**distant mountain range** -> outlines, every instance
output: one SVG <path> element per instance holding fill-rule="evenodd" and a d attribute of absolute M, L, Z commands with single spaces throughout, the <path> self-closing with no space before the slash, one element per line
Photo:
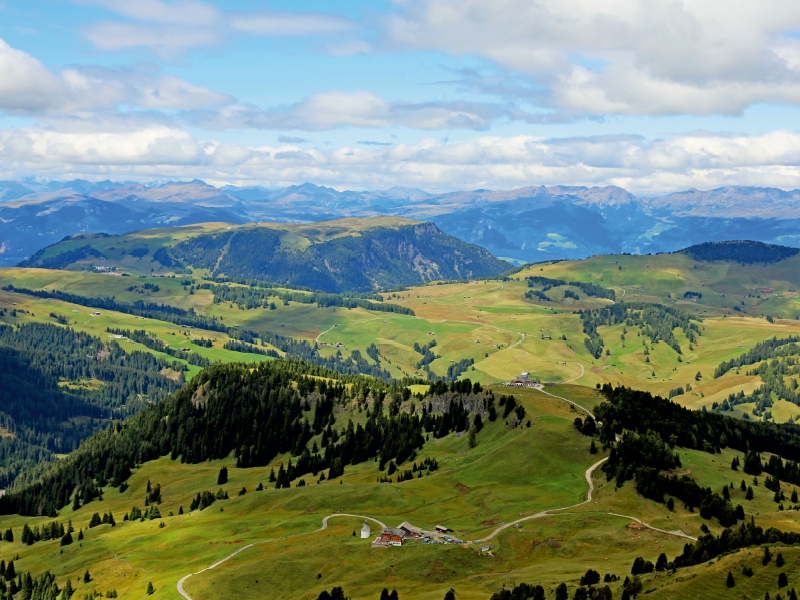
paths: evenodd
<path fill-rule="evenodd" d="M 747 239 L 800 247 L 800 190 L 786 191 L 773 188 L 727 187 L 706 191 L 692 189 L 657 198 L 639 198 L 619 187 L 532 186 L 508 191 L 473 190 L 434 195 L 418 189 L 397 187 L 382 191 L 340 191 L 308 183 L 280 189 L 227 186 L 217 188 L 201 181 L 173 182 L 157 186 L 125 183 L 76 181 L 45 184 L 0 182 L 0 265 L 14 265 L 65 236 L 91 232 L 124 233 L 141 229 L 207 222 L 243 223 L 256 221 L 311 222 L 357 216 L 398 216 L 434 222 L 444 232 L 471 243 L 482 245 L 494 254 L 518 262 L 533 262 L 557 258 L 579 258 L 602 253 L 650 253 L 671 251 L 702 242 Z"/>

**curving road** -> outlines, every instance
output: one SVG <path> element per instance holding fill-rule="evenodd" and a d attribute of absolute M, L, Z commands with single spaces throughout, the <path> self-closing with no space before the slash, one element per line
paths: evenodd
<path fill-rule="evenodd" d="M 327 529 L 329 520 L 336 517 L 350 517 L 368 520 L 378 524 L 382 528 L 386 528 L 385 524 L 374 518 L 367 516 L 343 513 L 334 513 L 323 518 L 321 527 L 316 530 L 291 535 L 280 538 L 275 538 L 251 543 L 238 549 L 229 555 L 215 563 L 203 569 L 185 576 L 178 581 L 177 586 L 177 590 L 180 595 L 187 600 L 192 600 L 192 598 L 186 591 L 184 587 L 185 582 L 191 577 L 217 567 L 231 559 L 240 553 L 256 545 L 262 544 L 282 539 L 286 539 L 320 532 Z"/>
<path fill-rule="evenodd" d="M 570 383 L 584 376 L 585 372 L 584 366 L 580 363 L 576 362 L 573 361 L 573 364 L 577 364 L 579 365 L 581 369 L 581 374 L 571 379 L 561 382 L 562 386 L 564 384 Z"/>
<path fill-rule="evenodd" d="M 587 500 L 570 506 L 542 511 L 503 525 L 499 527 L 486 537 L 478 540 L 474 540 L 473 543 L 482 543 L 492 539 L 504 530 L 515 525 L 526 521 L 548 516 L 555 512 L 577 507 L 590 502 L 592 498 L 592 494 L 594 490 L 594 485 L 592 479 L 593 472 L 604 462 L 609 459 L 603 458 L 588 468 L 585 473 L 585 478 L 589 485 Z"/>
<path fill-rule="evenodd" d="M 185 582 L 194 575 L 213 569 L 253 546 L 279 540 L 302 536 L 320 532 L 327 529 L 330 518 L 345 517 L 364 519 L 378 524 L 382 528 L 386 528 L 385 524 L 374 518 L 368 516 L 345 513 L 334 513 L 323 518 L 321 527 L 313 531 L 295 534 L 287 536 L 254 542 L 239 549 L 217 562 L 203 569 L 185 576 L 178 581 L 177 588 L 180 595 L 187 600 L 193 600 L 184 587 Z M 553 515 L 559 512 L 591 503 L 594 486 L 592 477 L 594 472 L 608 458 L 603 458 L 589 467 L 585 472 L 585 478 L 589 486 L 589 489 L 586 500 L 569 506 L 542 511 L 500 526 L 487 536 L 478 540 L 473 540 L 467 543 L 483 543 L 492 539 L 506 529 L 523 522 Z M 635 517 L 609 512 L 606 514 L 628 519 L 654 531 L 669 535 L 673 535 L 694 541 L 698 539 L 678 530 L 672 531 L 656 528 Z"/>
<path fill-rule="evenodd" d="M 552 397 L 562 400 L 583 411 L 594 419 L 595 417 L 592 411 L 591 411 L 577 403 L 567 398 L 556 395 L 546 391 L 544 388 L 535 388 L 540 392 Z"/>

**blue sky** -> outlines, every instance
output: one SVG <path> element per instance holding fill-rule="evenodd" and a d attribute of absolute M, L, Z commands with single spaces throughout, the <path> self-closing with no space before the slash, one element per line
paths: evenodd
<path fill-rule="evenodd" d="M 800 9 L 786 2 L 610 0 L 601 4 L 584 0 L 532 3 L 526 0 L 398 0 L 394 2 L 234 2 L 147 0 L 4 1 L 0 11 L 0 178 L 166 180 L 198 177 L 213 183 L 278 186 L 307 181 L 341 188 L 370 189 L 402 185 L 440 191 L 478 187 L 500 189 L 542 184 L 617 185 L 645 194 L 737 184 L 800 188 L 800 136 L 797 132 L 800 100 Z"/>

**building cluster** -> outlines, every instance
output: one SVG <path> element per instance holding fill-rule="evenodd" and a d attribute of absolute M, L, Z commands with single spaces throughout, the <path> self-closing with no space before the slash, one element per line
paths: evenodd
<path fill-rule="evenodd" d="M 504 384 L 508 387 L 518 387 L 533 388 L 540 387 L 541 383 L 539 379 L 530 377 L 529 373 L 523 372 L 517 377 L 511 381 Z"/>
<path fill-rule="evenodd" d="M 435 530 L 436 534 L 429 533 L 407 522 L 404 522 L 396 527 L 390 527 L 382 528 L 379 536 L 375 537 L 372 543 L 372 548 L 393 547 L 401 547 L 406 540 L 419 539 L 425 542 L 431 541 L 432 535 L 437 538 L 437 534 L 450 541 L 460 543 L 460 541 L 443 535 L 453 530 L 441 525 L 436 525 Z M 364 539 L 371 537 L 371 530 L 366 520 L 361 530 L 361 538 Z"/>

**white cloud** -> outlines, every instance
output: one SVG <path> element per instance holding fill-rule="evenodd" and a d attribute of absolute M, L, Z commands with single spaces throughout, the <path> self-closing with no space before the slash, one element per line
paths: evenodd
<path fill-rule="evenodd" d="M 100 50 L 113 51 L 129 48 L 144 47 L 153 49 L 161 54 L 170 55 L 178 53 L 187 48 L 193 48 L 206 46 L 218 43 L 222 40 L 222 35 L 216 29 L 198 28 L 186 28 L 178 26 L 146 25 L 130 23 L 102 22 L 88 27 L 83 31 L 87 38 Z"/>
<path fill-rule="evenodd" d="M 334 90 L 316 94 L 300 102 L 288 106 L 265 110 L 242 104 L 233 104 L 211 111 L 202 111 L 190 116 L 194 124 L 211 129 L 242 128 L 283 130 L 326 131 L 343 127 L 378 128 L 400 126 L 424 130 L 455 129 L 485 130 L 498 118 L 520 118 L 518 112 L 497 104 L 482 102 L 390 102 L 373 93 L 363 90 L 348 92 Z"/>
<path fill-rule="evenodd" d="M 316 34 L 335 33 L 351 29 L 353 25 L 351 21 L 337 16 L 322 13 L 266 11 L 232 12 L 228 21 L 231 28 L 235 30 L 251 34 L 273 36 L 312 35 Z"/>
<path fill-rule="evenodd" d="M 132 48 L 147 48 L 163 55 L 175 55 L 188 49 L 219 44 L 233 34 L 244 34 L 264 36 L 313 36 L 337 34 L 351 30 L 354 26 L 353 21 L 334 15 L 316 12 L 294 12 L 261 10 L 243 11 L 221 10 L 211 4 L 194 0 L 180 0 L 170 3 L 158 0 L 77 0 L 83 4 L 99 6 L 130 20 L 126 22 L 112 21 L 100 21 L 84 28 L 84 35 L 100 50 L 117 51 Z"/>
<path fill-rule="evenodd" d="M 753 103 L 766 102 L 800 104 L 800 51 L 793 35 L 800 27 L 800 4 L 775 0 L 750 1 L 746 0 L 614 0 L 562 0 L 542 3 L 525 0 L 397 0 L 400 11 L 388 20 L 387 35 L 394 48 L 438 50 L 458 56 L 479 56 L 512 71 L 527 74 L 547 90 L 544 100 L 550 107 L 601 114 L 738 114 Z"/>
<path fill-rule="evenodd" d="M 536 184 L 617 185 L 638 193 L 662 193 L 690 187 L 706 188 L 728 185 L 753 185 L 799 188 L 800 180 L 800 132 L 780 130 L 761 135 L 693 133 L 652 141 L 636 136 L 604 136 L 557 139 L 545 139 L 528 136 L 504 137 L 486 136 L 463 142 L 441 142 L 426 138 L 415 144 L 398 144 L 388 147 L 302 148 L 292 144 L 251 147 L 199 139 L 167 123 L 141 121 L 134 127 L 124 119 L 117 121 L 87 122 L 76 120 L 59 121 L 48 127 L 0 130 L 0 178 L 15 179 L 34 173 L 40 176 L 131 179 L 198 178 L 215 181 L 273 185 L 285 185 L 311 181 L 340 188 L 374 189 L 398 184 L 440 191 L 475 188 L 503 189 Z"/>
<path fill-rule="evenodd" d="M 179 0 L 170 4 L 159 0 L 78 0 L 82 4 L 100 6 L 125 17 L 163 24 L 186 26 L 207 26 L 217 24 L 221 19 L 221 13 L 216 7 L 208 3 L 195 0 Z"/>
<path fill-rule="evenodd" d="M 11 47 L 0 38 L 0 111 L 16 114 L 68 114 L 81 111 L 108 110 L 116 109 L 121 105 L 134 105 L 147 109 L 193 110 L 226 104 L 234 101 L 231 97 L 189 83 L 176 77 L 145 70 L 115 70 L 102 67 L 80 66 L 67 68 L 58 75 L 49 71 L 39 61 L 27 54 Z"/>

